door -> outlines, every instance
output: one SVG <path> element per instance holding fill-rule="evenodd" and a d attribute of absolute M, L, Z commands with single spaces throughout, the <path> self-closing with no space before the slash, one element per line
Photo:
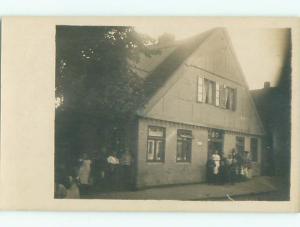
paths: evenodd
<path fill-rule="evenodd" d="M 223 153 L 224 134 L 224 131 L 222 130 L 213 129 L 209 129 L 208 136 L 208 160 L 214 152 L 217 151 L 221 154 Z"/>

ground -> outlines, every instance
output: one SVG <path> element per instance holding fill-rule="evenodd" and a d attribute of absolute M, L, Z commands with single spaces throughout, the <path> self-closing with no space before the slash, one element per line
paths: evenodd
<path fill-rule="evenodd" d="M 229 184 L 225 185 L 209 185 L 205 183 L 199 184 L 194 184 L 160 187 L 151 188 L 133 191 L 114 192 L 98 193 L 91 194 L 81 197 L 84 199 L 119 199 L 142 200 L 212 200 L 210 201 L 238 200 L 279 201 L 289 200 L 288 186 L 282 178 L 274 177 L 265 177 L 256 177 L 250 180 L 232 185 Z"/>

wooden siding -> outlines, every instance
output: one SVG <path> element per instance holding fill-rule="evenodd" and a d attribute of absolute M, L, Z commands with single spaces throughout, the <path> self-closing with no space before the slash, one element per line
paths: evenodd
<path fill-rule="evenodd" d="M 190 124 L 200 125 L 208 127 L 225 129 L 257 135 L 262 135 L 264 132 L 262 125 L 256 111 L 255 106 L 250 95 L 245 81 L 230 44 L 225 34 L 221 30 L 217 33 L 212 35 L 179 67 L 167 82 L 152 98 L 142 113 L 142 116 L 157 119 L 168 120 Z M 212 105 L 197 102 L 197 81 L 198 75 L 208 79 L 231 87 L 237 90 L 237 103 L 235 112 Z"/>
<path fill-rule="evenodd" d="M 142 188 L 152 186 L 175 184 L 197 183 L 206 181 L 206 165 L 208 153 L 208 129 L 206 128 L 164 121 L 149 119 L 139 119 L 138 127 L 139 137 L 137 148 L 138 152 L 136 166 L 137 170 L 136 183 L 137 188 Z M 149 126 L 155 126 L 164 127 L 166 131 L 165 156 L 165 162 L 147 162 L 147 134 Z M 180 163 L 176 162 L 177 140 L 177 129 L 184 129 L 192 131 L 192 141 L 191 162 Z M 225 132 L 223 148 L 225 155 L 229 154 L 236 144 L 236 136 L 243 136 L 245 139 L 245 148 L 250 148 L 250 139 L 254 136 L 240 134 L 231 132 Z M 261 137 L 254 137 L 258 139 L 258 161 L 253 164 L 253 175 L 260 175 L 261 155 Z"/>

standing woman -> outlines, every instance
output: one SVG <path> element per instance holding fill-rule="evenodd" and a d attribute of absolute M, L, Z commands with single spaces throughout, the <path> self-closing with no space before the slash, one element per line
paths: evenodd
<path fill-rule="evenodd" d="M 214 183 L 214 175 L 213 171 L 214 173 L 215 164 L 213 160 L 212 161 L 212 157 L 210 157 L 207 162 L 207 183 L 210 184 Z"/>
<path fill-rule="evenodd" d="M 90 186 L 90 181 L 91 167 L 92 161 L 89 159 L 88 158 L 86 153 L 84 153 L 83 156 L 82 160 L 79 161 L 81 161 L 81 165 L 80 166 L 78 175 L 80 186 L 80 194 L 83 195 L 88 193 L 88 190 Z"/>
<path fill-rule="evenodd" d="M 108 172 L 108 179 L 109 185 L 111 190 L 116 189 L 119 183 L 118 181 L 119 175 L 118 177 L 119 171 L 119 166 L 120 162 L 118 158 L 117 159 L 117 154 L 114 150 L 107 158 Z"/>
<path fill-rule="evenodd" d="M 212 155 L 212 159 L 214 162 L 213 175 L 213 179 L 214 183 L 218 183 L 218 179 L 220 164 L 221 158 L 218 151 L 216 149 L 215 151 Z"/>

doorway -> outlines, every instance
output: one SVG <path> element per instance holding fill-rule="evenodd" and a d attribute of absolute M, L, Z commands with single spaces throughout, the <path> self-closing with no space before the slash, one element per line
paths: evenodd
<path fill-rule="evenodd" d="M 213 153 L 213 152 L 217 150 L 221 156 L 223 154 L 223 150 L 224 136 L 224 132 L 223 130 L 215 129 L 209 129 L 208 132 L 208 159 L 210 158 Z"/>

